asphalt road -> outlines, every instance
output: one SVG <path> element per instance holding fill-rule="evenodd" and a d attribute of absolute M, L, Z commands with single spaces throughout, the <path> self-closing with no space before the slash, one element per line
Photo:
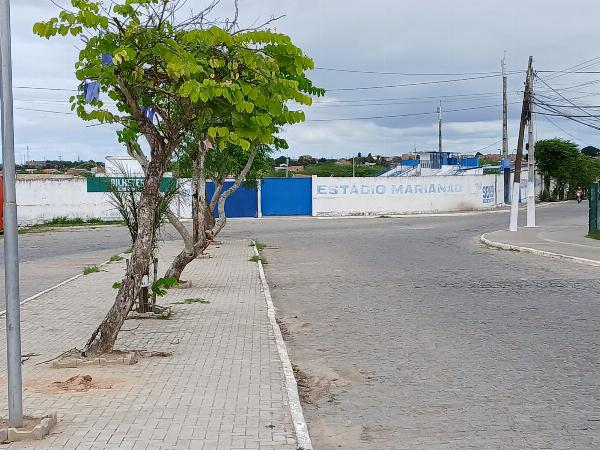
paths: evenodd
<path fill-rule="evenodd" d="M 286 219 L 231 221 L 222 238 L 252 237 L 270 246 L 264 252 L 269 261 L 267 275 L 293 362 L 299 367 L 305 411 L 315 449 L 484 448 L 600 448 L 600 318 L 598 269 L 530 255 L 482 248 L 478 240 L 480 234 L 506 227 L 509 218 L 503 213 L 462 216 L 324 220 Z M 26 297 L 78 273 L 87 265 L 100 263 L 130 245 L 127 233 L 123 227 L 103 227 L 93 230 L 69 229 L 48 233 L 20 235 L 22 298 Z M 586 223 L 586 205 L 562 204 L 539 209 L 539 221 L 557 224 Z M 176 237 L 167 231 L 165 240 Z"/>
<path fill-rule="evenodd" d="M 97 265 L 109 259 L 112 255 L 120 253 L 131 245 L 131 240 L 127 229 L 123 226 L 112 226 L 60 228 L 49 231 L 19 234 L 20 283 L 21 300 L 27 298 L 62 281 L 82 272 L 85 266 Z M 4 299 L 4 253 L 1 247 L 0 254 L 0 298 Z M 167 229 L 163 234 L 163 239 L 170 240 L 174 238 L 173 230 Z"/>
<path fill-rule="evenodd" d="M 484 248 L 479 242 L 480 234 L 508 226 L 508 216 L 504 213 L 452 217 L 313 220 L 306 219 L 233 222 L 225 235 L 232 237 L 253 237 L 270 246 L 263 252 L 268 259 L 267 276 L 293 361 L 299 368 L 307 421 L 315 449 L 516 448 L 600 448 L 600 288 L 599 269 L 537 256 Z M 571 203 L 539 209 L 539 223 L 585 223 L 587 207 Z"/>

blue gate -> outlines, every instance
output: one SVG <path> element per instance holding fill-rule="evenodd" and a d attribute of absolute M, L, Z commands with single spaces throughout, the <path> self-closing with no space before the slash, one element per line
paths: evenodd
<path fill-rule="evenodd" d="M 225 213 L 228 218 L 243 217 L 257 217 L 258 206 L 257 193 L 256 187 L 248 188 L 243 185 L 225 201 Z M 206 194 L 208 199 L 212 198 L 215 188 L 214 183 L 210 181 L 206 183 Z M 222 192 L 223 192 L 233 185 L 234 181 L 226 181 Z M 217 205 L 215 208 L 215 217 L 218 217 Z"/>
<path fill-rule="evenodd" d="M 299 177 L 297 178 L 267 178 L 262 180 L 261 191 L 261 206 L 263 216 L 275 216 L 312 215 L 312 178 Z"/>

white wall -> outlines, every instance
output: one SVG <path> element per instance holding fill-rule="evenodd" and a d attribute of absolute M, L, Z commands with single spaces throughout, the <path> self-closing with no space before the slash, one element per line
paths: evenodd
<path fill-rule="evenodd" d="M 503 201 L 498 195 L 498 181 L 496 175 L 467 175 L 463 176 L 399 177 L 356 178 L 313 177 L 313 215 L 318 216 L 394 214 L 429 213 L 444 211 L 480 210 L 495 207 Z"/>
<path fill-rule="evenodd" d="M 119 215 L 110 204 L 106 193 L 88 193 L 86 179 L 76 177 L 72 178 L 17 179 L 16 184 L 16 192 L 18 211 L 18 221 L 20 226 L 48 221 L 55 217 L 65 216 L 71 218 L 85 218 L 120 219 Z"/>
<path fill-rule="evenodd" d="M 79 177 L 71 178 L 56 178 L 16 179 L 16 190 L 18 213 L 18 222 L 21 226 L 46 222 L 56 217 L 81 218 L 97 218 L 105 220 L 118 220 L 122 218 L 111 204 L 107 193 L 87 192 L 87 180 Z M 190 185 L 188 180 L 182 184 L 182 199 L 175 199 L 172 206 L 174 213 L 179 213 L 181 218 L 191 218 Z"/>

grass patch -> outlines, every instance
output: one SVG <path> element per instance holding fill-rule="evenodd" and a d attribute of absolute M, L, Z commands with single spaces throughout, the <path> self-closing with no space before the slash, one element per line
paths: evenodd
<path fill-rule="evenodd" d="M 258 241 L 254 241 L 254 246 L 256 246 L 257 250 L 261 251 L 267 247 L 267 245 Z"/>
<path fill-rule="evenodd" d="M 177 305 L 184 304 L 210 304 L 210 301 L 207 300 L 202 298 L 189 298 L 179 302 L 172 303 Z"/>
<path fill-rule="evenodd" d="M 600 231 L 596 231 L 588 234 L 587 237 L 593 239 L 600 240 Z"/>
<path fill-rule="evenodd" d="M 84 266 L 83 273 L 84 275 L 88 275 L 92 273 L 96 273 L 100 271 L 100 269 L 96 266 L 86 266 L 85 268 Z"/>
<path fill-rule="evenodd" d="M 254 262 L 258 262 L 258 261 L 262 262 L 263 265 L 268 264 L 268 263 L 265 257 L 258 255 L 253 255 L 249 260 L 249 261 Z"/>
<path fill-rule="evenodd" d="M 61 217 L 56 217 L 47 222 L 20 228 L 18 233 L 30 233 L 46 231 L 52 228 L 57 228 L 92 225 L 106 225 L 123 224 L 123 221 L 117 220 L 104 220 L 97 218 L 84 219 L 79 217 L 75 218 L 69 218 L 65 216 L 59 216 Z"/>
<path fill-rule="evenodd" d="M 129 247 L 122 253 L 127 254 L 133 253 L 132 252 L 132 246 Z"/>
<path fill-rule="evenodd" d="M 120 261 L 124 259 L 122 256 L 118 255 L 114 255 L 110 257 L 110 262 L 116 262 Z"/>

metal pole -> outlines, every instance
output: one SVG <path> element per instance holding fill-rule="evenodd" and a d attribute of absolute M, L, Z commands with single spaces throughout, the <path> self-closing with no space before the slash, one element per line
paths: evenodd
<path fill-rule="evenodd" d="M 285 177 L 288 178 L 289 170 L 289 155 L 286 159 L 286 170 Z"/>
<path fill-rule="evenodd" d="M 438 116 L 438 152 L 441 153 L 442 151 L 442 103 L 440 99 L 439 103 L 439 107 L 437 108 Z"/>
<path fill-rule="evenodd" d="M 354 179 L 355 175 L 355 159 L 353 155 L 352 160 L 352 176 Z"/>
<path fill-rule="evenodd" d="M 21 354 L 20 311 L 17 212 L 15 182 L 14 128 L 13 119 L 12 74 L 10 16 L 10 0 L 0 0 L 0 28 L 1 82 L 2 140 L 3 171 L 4 207 L 4 241 L 5 275 L 6 323 L 7 341 L 8 397 L 9 426 L 19 428 L 23 426 Z"/>

